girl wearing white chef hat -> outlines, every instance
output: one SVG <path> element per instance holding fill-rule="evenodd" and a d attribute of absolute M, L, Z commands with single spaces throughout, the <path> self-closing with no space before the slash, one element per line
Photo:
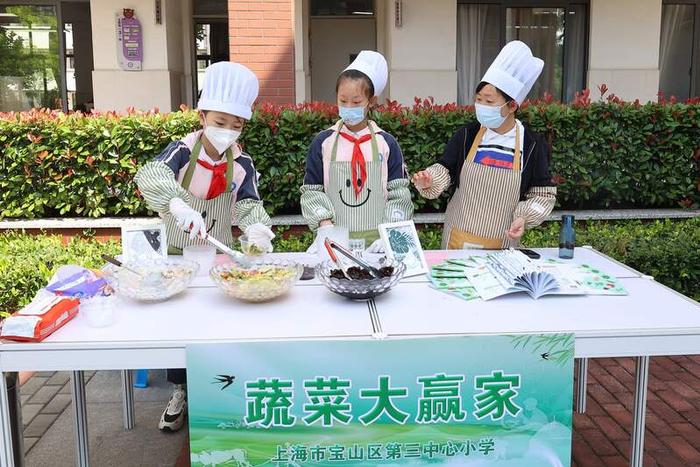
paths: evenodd
<path fill-rule="evenodd" d="M 412 219 L 413 208 L 407 175 L 401 150 L 395 138 L 377 126 L 375 122 L 368 119 L 368 111 L 375 105 L 387 82 L 388 70 L 386 61 L 380 53 L 373 51 L 361 51 L 353 62 L 340 75 L 336 84 L 337 101 L 340 120 L 330 128 L 322 131 L 315 137 L 308 152 L 304 183 L 301 189 L 301 201 L 302 213 L 311 229 L 317 232 L 317 239 L 310 251 L 319 248 L 319 244 L 335 226 L 347 229 L 350 234 L 350 239 L 367 247 L 369 252 L 382 252 L 383 248 L 377 228 L 380 223 Z"/>
<path fill-rule="evenodd" d="M 514 116 L 518 107 L 523 102 L 542 70 L 545 62 L 533 56 L 527 45 L 519 41 L 513 41 L 506 44 L 487 71 L 476 90 L 475 110 L 478 123 L 467 125 L 459 129 L 447 144 L 443 156 L 437 163 L 414 175 L 413 182 L 421 195 L 434 200 L 451 186 L 453 190 L 447 209 L 442 242 L 442 246 L 449 249 L 478 248 L 496 249 L 518 245 L 525 229 L 539 225 L 553 209 L 556 199 L 556 188 L 552 183 L 549 168 L 550 150 L 543 136 L 529 130 Z"/>
<path fill-rule="evenodd" d="M 244 153 L 236 142 L 247 120 L 251 118 L 253 104 L 258 94 L 258 81 L 253 72 L 241 64 L 230 62 L 219 62 L 209 66 L 205 71 L 202 93 L 198 105 L 200 119 L 203 129 L 187 135 L 181 140 L 170 143 L 156 159 L 142 167 L 137 174 L 135 180 L 149 207 L 164 216 L 167 230 L 167 237 L 171 252 L 180 252 L 185 246 L 205 243 L 204 239 L 209 234 L 231 247 L 234 243 L 231 231 L 232 219 L 237 219 L 239 227 L 246 233 L 250 243 L 265 251 L 272 251 L 271 239 L 275 237 L 270 228 L 270 219 L 264 208 L 257 189 L 257 174 L 250 156 Z"/>

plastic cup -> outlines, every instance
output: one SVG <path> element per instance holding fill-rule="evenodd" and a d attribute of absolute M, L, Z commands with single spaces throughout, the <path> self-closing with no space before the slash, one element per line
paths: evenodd
<path fill-rule="evenodd" d="M 183 259 L 197 263 L 199 266 L 197 276 L 207 276 L 215 261 L 216 255 L 216 248 L 208 245 L 193 245 L 183 248 Z"/>
<path fill-rule="evenodd" d="M 85 317 L 87 322 L 90 327 L 106 327 L 112 325 L 115 321 L 116 296 L 112 295 L 108 296 L 99 295 L 94 297 L 81 299 L 79 311 Z"/>
<path fill-rule="evenodd" d="M 265 255 L 266 252 L 258 250 L 253 244 L 249 242 L 247 235 L 245 234 L 239 237 L 239 242 L 241 247 L 241 251 L 247 256 L 256 257 Z"/>

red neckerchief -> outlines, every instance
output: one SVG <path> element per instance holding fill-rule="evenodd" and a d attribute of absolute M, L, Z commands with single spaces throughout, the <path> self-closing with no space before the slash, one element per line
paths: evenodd
<path fill-rule="evenodd" d="M 340 132 L 340 135 L 354 144 L 351 162 L 352 178 L 352 182 L 356 198 L 358 197 L 367 179 L 365 159 L 360 146 L 363 143 L 371 139 L 371 134 L 367 134 L 360 137 L 356 138 L 344 132 Z M 359 178 L 358 175 L 358 170 L 359 172 Z"/>
<path fill-rule="evenodd" d="M 207 200 L 215 198 L 226 191 L 226 174 L 228 161 L 217 165 L 211 164 L 201 159 L 197 159 L 197 163 L 213 172 L 211 182 L 206 198 Z"/>

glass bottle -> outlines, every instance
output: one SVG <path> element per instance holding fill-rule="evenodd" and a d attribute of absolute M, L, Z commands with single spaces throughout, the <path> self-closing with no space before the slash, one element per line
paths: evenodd
<path fill-rule="evenodd" d="M 575 242 L 574 219 L 574 215 L 562 215 L 562 224 L 559 236 L 559 257 L 565 259 L 572 259 L 574 255 Z"/>

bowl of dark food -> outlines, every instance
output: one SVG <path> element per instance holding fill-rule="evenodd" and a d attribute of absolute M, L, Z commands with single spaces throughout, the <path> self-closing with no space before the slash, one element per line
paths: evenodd
<path fill-rule="evenodd" d="M 375 266 L 379 271 L 380 278 L 373 276 L 369 270 L 355 265 L 345 269 L 346 275 L 333 261 L 327 261 L 320 263 L 316 266 L 316 276 L 330 291 L 347 298 L 357 300 L 365 300 L 374 298 L 388 291 L 398 283 L 404 275 L 406 267 L 404 263 L 388 260 Z"/>

